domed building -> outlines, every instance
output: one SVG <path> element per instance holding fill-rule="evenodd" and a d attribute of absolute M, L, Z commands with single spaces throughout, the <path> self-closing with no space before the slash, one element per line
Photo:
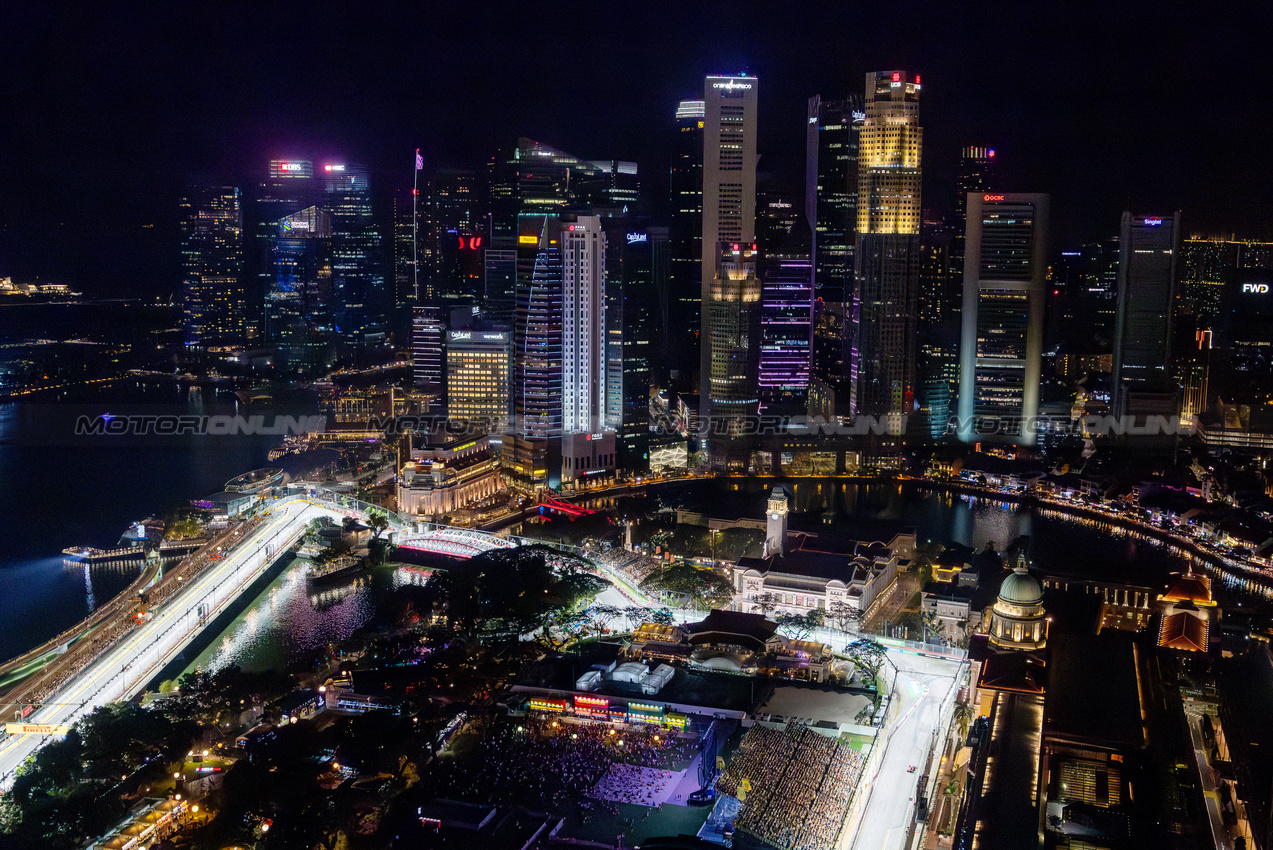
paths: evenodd
<path fill-rule="evenodd" d="M 1039 583 L 1030 575 L 1022 558 L 1015 569 L 1003 579 L 997 600 L 991 607 L 991 621 L 989 629 L 990 643 L 999 648 L 1030 651 L 1044 649 L 1047 639 L 1047 623 L 1046 612 L 1042 604 L 1043 596 Z"/>

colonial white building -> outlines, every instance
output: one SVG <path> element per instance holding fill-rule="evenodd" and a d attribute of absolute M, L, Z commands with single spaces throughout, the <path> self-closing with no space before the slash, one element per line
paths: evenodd
<path fill-rule="evenodd" d="M 889 543 L 873 542 L 858 542 L 847 552 L 824 551 L 812 548 L 817 539 L 806 535 L 793 535 L 794 543 L 789 539 L 786 553 L 762 558 L 743 557 L 733 568 L 734 600 L 732 610 L 751 612 L 761 611 L 770 604 L 774 613 L 803 614 L 813 610 L 830 611 L 837 601 L 864 612 L 894 580 L 899 569 L 906 570 L 914 553 L 914 532 L 897 535 Z"/>
<path fill-rule="evenodd" d="M 411 459 L 403 467 L 398 477 L 397 495 L 399 513 L 411 517 L 436 517 L 459 510 L 496 495 L 503 489 L 498 454 L 492 450 L 487 435 L 429 448 L 411 450 Z"/>

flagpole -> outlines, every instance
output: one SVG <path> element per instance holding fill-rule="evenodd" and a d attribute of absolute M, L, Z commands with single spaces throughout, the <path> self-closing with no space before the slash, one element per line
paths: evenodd
<path fill-rule="evenodd" d="M 418 193 L 418 177 L 422 164 L 422 158 L 417 147 L 415 167 L 413 174 L 413 258 L 412 262 L 413 274 L 413 297 L 415 302 L 419 303 L 418 272 L 418 224 L 417 215 Z"/>

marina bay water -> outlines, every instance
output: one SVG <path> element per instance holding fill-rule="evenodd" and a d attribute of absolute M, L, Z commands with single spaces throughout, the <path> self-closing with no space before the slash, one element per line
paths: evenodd
<path fill-rule="evenodd" d="M 219 490 L 236 474 L 266 465 L 269 451 L 281 438 L 274 436 L 183 437 L 160 440 L 122 440 L 109 437 L 75 440 L 50 428 L 46 414 L 53 401 L 0 403 L 0 528 L 4 530 L 0 561 L 0 657 L 10 658 L 62 632 L 126 587 L 137 574 L 137 568 L 65 566 L 61 552 L 70 545 L 112 548 L 130 525 L 151 516 L 162 518 L 180 506 Z M 92 394 L 79 395 L 74 406 L 105 413 L 120 403 L 151 406 L 187 414 L 232 414 L 240 412 L 235 397 L 175 386 L 115 385 L 109 402 Z"/>

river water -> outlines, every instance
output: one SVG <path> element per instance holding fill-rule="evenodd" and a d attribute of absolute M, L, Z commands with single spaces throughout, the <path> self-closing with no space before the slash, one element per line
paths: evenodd
<path fill-rule="evenodd" d="M 792 528 L 840 539 L 887 540 L 900 530 L 915 529 L 919 539 L 959 543 L 977 548 L 990 544 L 999 550 L 1022 535 L 1030 537 L 1028 552 L 1034 566 L 1044 572 L 1162 587 L 1170 573 L 1185 569 L 1189 557 L 1171 545 L 1147 537 L 1068 516 L 1060 512 L 924 490 L 912 485 L 858 484 L 809 480 L 788 483 L 794 494 Z M 383 568 L 354 586 L 317 591 L 309 587 L 299 569 L 286 570 L 190 664 L 215 667 L 235 662 L 246 669 L 304 669 L 320 659 L 331 643 L 347 637 L 374 617 L 379 605 L 400 585 L 424 581 L 418 572 Z M 765 496 L 772 482 L 700 482 L 660 486 L 653 491 L 665 502 L 700 511 L 710 506 L 714 517 L 761 516 Z M 1226 605 L 1251 598 L 1216 581 L 1217 598 Z"/>

